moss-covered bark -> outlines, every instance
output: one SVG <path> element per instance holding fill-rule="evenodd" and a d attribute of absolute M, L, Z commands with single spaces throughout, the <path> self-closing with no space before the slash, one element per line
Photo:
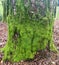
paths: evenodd
<path fill-rule="evenodd" d="M 29 2 L 25 1 L 27 2 L 26 4 L 30 3 L 29 5 L 25 5 L 23 0 L 17 0 L 16 3 L 16 13 L 15 15 L 11 14 L 9 14 L 7 18 L 8 26 L 8 33 L 9 31 L 8 36 L 8 40 L 6 45 L 3 49 L 4 53 L 4 59 L 6 60 L 15 61 L 19 61 L 28 59 L 32 59 L 38 50 L 42 50 L 46 49 L 47 45 L 49 45 L 48 48 L 49 46 L 49 50 L 53 50 L 51 49 L 55 50 L 55 47 L 53 46 L 52 35 L 53 31 L 52 33 L 53 23 L 53 17 L 51 13 L 49 13 L 51 12 L 47 10 L 47 12 L 46 10 L 44 14 L 42 17 L 42 13 L 45 11 L 40 11 L 40 7 L 39 10 L 37 7 L 36 9 L 32 7 L 33 8 L 29 8 L 31 7 L 31 3 L 30 0 L 27 1 Z M 37 1 L 38 5 L 39 7 L 40 5 Z M 36 5 L 34 4 L 33 4 L 34 6 Z"/>

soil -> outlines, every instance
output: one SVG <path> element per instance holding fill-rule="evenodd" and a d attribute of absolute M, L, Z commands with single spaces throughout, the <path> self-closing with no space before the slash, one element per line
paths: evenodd
<path fill-rule="evenodd" d="M 58 50 L 59 50 L 59 20 L 57 19 L 54 23 L 54 35 L 53 33 L 54 42 Z"/>
<path fill-rule="evenodd" d="M 0 22 L 0 48 L 4 46 L 7 40 L 7 34 L 8 36 L 7 31 L 7 24 L 5 23 Z"/>
<path fill-rule="evenodd" d="M 59 54 L 55 52 L 50 51 L 50 53 L 47 49 L 43 51 L 38 51 L 35 56 L 34 59 L 30 60 L 26 60 L 24 61 L 22 60 L 21 62 L 17 62 L 16 64 L 16 62 L 14 63 L 7 61 L 5 62 L 2 60 L 3 54 L 0 50 L 0 65 L 59 65 Z M 0 48 L 4 47 L 7 40 L 8 31 L 7 24 L 5 23 L 0 22 Z M 58 50 L 59 50 L 59 20 L 56 20 L 54 23 L 54 35 L 53 33 L 54 42 Z"/>

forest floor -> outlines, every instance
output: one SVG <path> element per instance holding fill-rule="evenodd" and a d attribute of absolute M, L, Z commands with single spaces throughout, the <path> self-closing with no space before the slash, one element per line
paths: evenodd
<path fill-rule="evenodd" d="M 7 62 L 9 61 L 4 62 L 2 59 L 3 55 L 3 52 L 2 54 L 0 50 L 0 65 L 59 65 L 59 54 L 55 52 L 50 51 L 50 52 L 47 50 L 41 52 L 37 52 L 37 54 L 36 54 L 34 59 L 33 60 L 29 60 L 23 61 L 17 63 Z M 5 44 L 7 40 L 8 29 L 7 28 L 7 24 L 5 23 L 0 22 L 0 48 L 4 47 Z M 59 20 L 57 19 L 54 23 L 54 33 L 53 31 L 54 35 L 53 33 L 54 42 L 58 50 L 59 50 Z"/>
<path fill-rule="evenodd" d="M 53 33 L 54 42 L 58 50 L 59 50 L 59 20 L 57 19 L 54 23 L 54 35 Z"/>

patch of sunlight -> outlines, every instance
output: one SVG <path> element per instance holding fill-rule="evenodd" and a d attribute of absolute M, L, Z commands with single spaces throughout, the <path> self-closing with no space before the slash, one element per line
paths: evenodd
<path fill-rule="evenodd" d="M 57 6 L 56 13 L 56 19 L 59 19 L 59 6 Z"/>

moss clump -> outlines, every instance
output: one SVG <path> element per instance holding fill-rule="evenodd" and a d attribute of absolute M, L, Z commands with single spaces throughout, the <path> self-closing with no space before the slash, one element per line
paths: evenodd
<path fill-rule="evenodd" d="M 30 18 L 26 19 L 23 20 L 23 18 L 21 21 L 17 19 L 17 16 L 15 19 L 15 15 L 11 20 L 11 17 L 8 18 L 8 24 L 9 22 L 8 26 L 8 30 L 9 28 L 8 33 L 9 31 L 8 36 L 8 40 L 6 45 L 3 49 L 4 53 L 4 59 L 6 60 L 7 59 L 11 61 L 19 61 L 27 59 L 33 59 L 33 58 L 35 54 L 38 50 L 42 50 L 45 49 L 48 43 L 48 40 L 50 45 L 51 43 L 51 46 L 52 44 L 51 49 L 53 45 L 52 43 L 51 40 L 52 42 L 52 21 L 53 23 L 52 19 L 49 23 L 49 19 L 46 17 L 42 18 L 42 20 L 40 19 L 37 21 L 28 19 Z"/>
<path fill-rule="evenodd" d="M 42 50 L 46 49 L 46 48 L 49 42 L 49 47 L 52 47 L 53 46 L 52 39 L 52 32 L 53 22 L 53 18 L 54 17 L 50 16 L 51 15 L 50 12 L 48 13 L 44 16 L 41 16 L 40 12 L 38 13 L 33 12 L 35 13 L 33 13 L 29 12 L 28 8 L 24 7 L 24 5 L 21 1 L 23 1 L 24 0 L 21 0 L 20 2 L 22 3 L 21 4 L 19 5 L 18 3 L 16 10 L 16 15 L 11 14 L 9 15 L 8 16 L 8 21 L 7 19 L 8 25 L 8 33 L 9 31 L 8 36 L 8 40 L 6 45 L 3 49 L 4 53 L 4 58 L 2 59 L 6 60 L 15 61 L 13 62 L 18 61 L 16 62 L 23 60 L 29 59 L 33 59 L 34 57 L 34 56 L 38 50 Z M 19 1 L 18 2 L 18 0 L 17 1 L 16 5 Z M 50 15 L 46 15 L 48 14 L 49 14 Z"/>

